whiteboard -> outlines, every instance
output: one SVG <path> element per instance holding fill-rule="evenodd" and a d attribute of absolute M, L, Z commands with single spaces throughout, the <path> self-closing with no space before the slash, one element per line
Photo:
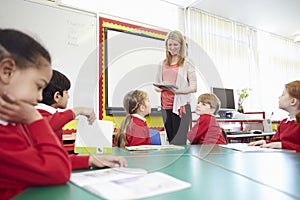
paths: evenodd
<path fill-rule="evenodd" d="M 107 28 L 106 31 L 107 38 L 106 51 L 107 60 L 106 67 L 106 107 L 107 113 L 117 113 L 113 111 L 123 110 L 123 98 L 129 91 L 138 89 L 147 92 L 149 98 L 151 103 L 151 107 L 155 110 L 160 106 L 160 93 L 155 92 L 153 86 L 153 82 L 155 82 L 159 64 L 165 58 L 165 44 L 164 40 L 147 36 L 142 34 L 138 34 L 125 31 L 116 30 Z"/>
<path fill-rule="evenodd" d="M 97 27 L 98 19 L 96 14 L 69 9 L 59 6 L 54 2 L 46 2 L 42 4 L 33 1 L 13 0 L 1 0 L 0 13 L 0 28 L 12 28 L 20 30 L 32 36 L 44 45 L 50 53 L 52 58 L 52 67 L 64 73 L 71 81 L 70 97 L 68 107 L 82 105 L 86 106 L 97 107 L 96 100 L 98 90 L 94 88 L 98 83 L 98 75 L 97 39 L 98 31 Z M 99 111 L 96 107 L 94 111 Z"/>

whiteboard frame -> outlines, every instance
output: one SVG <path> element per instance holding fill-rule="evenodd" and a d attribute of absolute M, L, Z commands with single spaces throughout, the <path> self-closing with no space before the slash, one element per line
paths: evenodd
<path fill-rule="evenodd" d="M 107 46 L 106 33 L 106 29 L 112 29 L 117 31 L 126 32 L 130 32 L 130 34 L 134 34 L 138 37 L 149 37 L 158 40 L 164 41 L 167 34 L 167 32 L 132 24 L 106 18 L 100 17 L 99 20 L 100 21 L 99 26 L 100 26 L 99 31 L 99 37 L 100 35 L 99 44 L 100 48 L 99 49 L 99 73 L 100 71 L 99 78 L 99 119 L 107 119 L 113 116 L 124 116 L 126 113 L 122 107 L 109 107 L 107 102 L 109 98 L 107 92 L 108 87 L 107 84 L 107 70 L 106 72 L 108 62 L 107 59 Z M 152 113 L 154 115 L 156 114 L 161 115 L 157 108 L 153 108 Z M 118 97 L 122 99 L 124 97 Z"/>

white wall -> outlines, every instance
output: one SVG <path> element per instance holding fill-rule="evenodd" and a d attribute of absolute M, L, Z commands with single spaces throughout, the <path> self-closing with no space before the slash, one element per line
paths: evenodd
<path fill-rule="evenodd" d="M 51 54 L 53 59 L 53 68 L 60 70 L 68 76 L 72 83 L 72 87 L 70 91 L 69 107 L 80 105 L 94 106 L 96 111 L 98 112 L 97 104 L 98 90 L 95 86 L 98 82 L 98 57 L 96 51 L 89 52 L 84 49 L 96 49 L 99 30 L 94 29 L 97 25 L 97 19 L 88 18 L 98 12 L 100 17 L 105 17 L 129 23 L 143 26 L 165 31 L 172 30 L 184 31 L 183 18 L 183 11 L 176 6 L 159 0 L 146 1 L 138 0 L 64 0 L 54 2 L 50 2 L 46 0 L 1 0 L 0 13 L 0 28 L 15 28 L 24 31 L 37 38 L 40 42 L 44 44 Z M 84 18 L 92 19 L 86 26 L 81 21 L 88 21 Z M 68 44 L 69 40 L 75 41 L 76 45 Z M 86 47 L 82 44 L 88 44 L 92 47 Z M 87 34 L 82 31 L 86 30 Z M 87 79 L 83 77 L 91 77 Z M 77 31 L 74 32 L 75 27 Z M 77 17 L 78 23 L 76 21 Z"/>
<path fill-rule="evenodd" d="M 30 1 L 12 0 L 1 0 L 0 13 L 0 28 L 12 28 L 20 30 L 30 35 L 43 44 L 51 54 L 52 60 L 52 67 L 64 73 L 71 80 L 72 86 L 70 90 L 71 97 L 69 101 L 69 106 L 73 107 L 73 97 L 76 96 L 76 104 L 80 105 L 94 106 L 97 102 L 92 94 L 96 91 L 95 88 L 98 78 L 97 76 L 91 76 L 91 74 L 97 74 L 98 67 L 97 44 L 97 22 L 98 20 L 97 15 L 72 9 L 62 8 L 51 2 L 47 2 L 39 3 Z M 74 95 L 74 91 L 78 82 L 83 79 L 83 76 L 88 77 L 90 88 L 85 84 L 81 84 L 86 87 L 80 92 Z M 82 74 L 83 69 L 89 75 Z"/>
<path fill-rule="evenodd" d="M 177 30 L 184 31 L 184 25 L 183 10 L 172 4 L 159 0 L 143 1 L 145 0 L 60 0 L 58 3 L 61 5 L 69 6 L 95 12 L 113 17 L 117 17 L 121 19 L 126 19 L 135 22 L 149 25 L 171 30 Z"/>

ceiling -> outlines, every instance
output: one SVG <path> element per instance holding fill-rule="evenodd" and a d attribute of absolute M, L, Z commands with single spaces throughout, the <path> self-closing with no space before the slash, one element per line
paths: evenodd
<path fill-rule="evenodd" d="M 290 39 L 294 39 L 297 32 L 300 36 L 300 0 L 161 0 L 169 3 L 177 5 L 184 8 L 193 7 L 206 12 L 228 19 L 248 25 L 257 29 L 277 34 Z"/>

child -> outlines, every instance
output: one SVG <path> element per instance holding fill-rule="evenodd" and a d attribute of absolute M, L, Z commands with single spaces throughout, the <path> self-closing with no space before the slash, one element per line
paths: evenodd
<path fill-rule="evenodd" d="M 151 113 L 151 107 L 149 99 L 147 93 L 143 91 L 138 90 L 134 90 L 126 94 L 124 98 L 123 103 L 124 108 L 127 113 L 127 115 L 121 124 L 119 128 L 115 137 L 115 142 L 117 146 L 122 147 L 128 146 L 145 145 L 151 145 L 149 128 L 146 123 L 145 116 Z"/>
<path fill-rule="evenodd" d="M 189 102 L 191 102 L 191 94 L 197 92 L 197 78 L 195 68 L 186 56 L 186 43 L 185 38 L 181 32 L 175 30 L 168 33 L 168 34 L 165 40 L 165 59 L 161 63 L 158 68 L 156 82 L 159 83 L 166 82 L 174 84 L 179 87 L 178 89 L 172 88 L 162 88 L 154 87 L 155 91 L 160 92 L 161 105 L 162 109 L 161 111 L 168 140 L 170 144 L 186 144 L 187 137 L 186 135 L 189 129 L 191 114 L 191 107 Z"/>
<path fill-rule="evenodd" d="M 47 50 L 32 38 L 21 32 L 10 29 L 0 29 L 0 148 L 1 152 L 0 173 L 0 199 L 10 199 L 28 187 L 43 185 L 53 185 L 66 183 L 70 179 L 71 165 L 68 155 L 63 148 L 49 124 L 34 107 L 38 102 L 42 100 L 42 91 L 46 86 L 52 77 L 51 59 Z M 121 166 L 126 166 L 125 159 L 118 157 L 112 157 L 108 159 L 98 159 L 98 166 L 113 166 L 116 162 Z"/>
<path fill-rule="evenodd" d="M 61 112 L 58 112 L 57 109 L 66 109 L 69 97 L 68 92 L 71 86 L 70 80 L 63 74 L 56 70 L 53 70 L 53 74 L 51 79 L 49 83 L 43 91 L 43 100 L 36 107 L 38 111 L 42 114 L 42 116 L 47 118 L 51 126 L 62 144 L 62 136 L 63 132 L 62 130 L 63 126 L 73 119 L 79 115 L 83 115 L 87 117 L 90 124 L 95 120 L 95 114 L 93 109 L 84 107 L 78 107 Z M 72 170 L 77 169 L 88 168 L 90 164 L 94 162 L 95 157 L 85 156 L 79 156 L 72 154 L 74 155 L 69 155 L 70 159 L 72 163 Z"/>
<path fill-rule="evenodd" d="M 222 128 L 219 125 L 214 115 L 218 112 L 220 105 L 220 101 L 214 94 L 207 93 L 200 95 L 198 98 L 198 103 L 196 111 L 196 114 L 200 115 L 200 116 L 196 123 L 188 133 L 187 136 L 188 141 L 192 143 L 193 144 L 226 144 L 226 141 L 224 137 L 222 132 Z"/>
<path fill-rule="evenodd" d="M 53 70 L 53 74 L 51 79 L 49 83 L 43 91 L 43 100 L 36 107 L 43 117 L 47 117 L 54 131 L 62 143 L 62 136 L 63 132 L 62 130 L 63 126 L 73 119 L 79 115 L 83 115 L 87 117 L 90 124 L 92 124 L 96 117 L 94 112 L 92 108 L 82 107 L 76 107 L 72 109 L 67 110 L 63 112 L 58 112 L 57 108 L 58 109 L 66 109 L 69 97 L 68 91 L 71 86 L 70 80 L 63 74 L 56 70 Z"/>
<path fill-rule="evenodd" d="M 279 148 L 293 150 L 300 152 L 300 94 L 300 81 L 296 80 L 286 84 L 282 94 L 279 98 L 279 108 L 288 112 L 289 113 L 289 117 L 282 120 L 279 125 L 276 133 L 269 142 L 262 140 L 257 141 L 249 143 L 249 146 L 259 145 L 266 148 Z"/>

